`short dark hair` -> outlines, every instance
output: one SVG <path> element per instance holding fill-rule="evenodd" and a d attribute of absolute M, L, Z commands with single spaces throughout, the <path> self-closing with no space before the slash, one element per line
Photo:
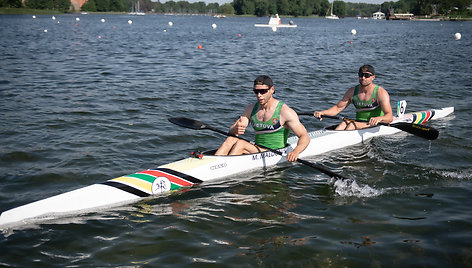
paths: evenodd
<path fill-rule="evenodd" d="M 359 69 L 358 73 L 361 74 L 366 72 L 370 72 L 371 73 L 374 75 L 375 75 L 374 67 L 370 65 L 366 64 L 362 66 Z"/>

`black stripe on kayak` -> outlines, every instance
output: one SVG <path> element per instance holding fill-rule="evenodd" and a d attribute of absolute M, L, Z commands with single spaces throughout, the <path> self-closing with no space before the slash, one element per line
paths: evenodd
<path fill-rule="evenodd" d="M 147 197 L 151 195 L 147 193 L 132 187 L 125 184 L 113 181 L 107 181 L 100 184 L 102 184 L 107 185 L 112 187 L 117 188 L 126 192 L 136 195 L 140 197 Z"/>
<path fill-rule="evenodd" d="M 171 169 L 165 168 L 157 168 L 156 170 L 170 174 L 185 180 L 195 184 L 203 182 L 203 181 L 194 177 Z"/>

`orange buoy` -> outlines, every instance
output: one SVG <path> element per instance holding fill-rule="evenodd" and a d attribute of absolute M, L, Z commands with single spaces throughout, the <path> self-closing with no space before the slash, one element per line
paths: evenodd
<path fill-rule="evenodd" d="M 199 44 L 197 48 L 199 49 L 202 49 L 202 46 L 200 45 Z"/>

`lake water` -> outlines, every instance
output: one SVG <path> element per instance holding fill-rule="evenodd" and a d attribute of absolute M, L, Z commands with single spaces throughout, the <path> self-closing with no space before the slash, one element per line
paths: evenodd
<path fill-rule="evenodd" d="M 285 29 L 255 28 L 253 23 L 267 23 L 267 18 L 218 18 L 199 16 L 62 15 L 53 20 L 50 16 L 2 16 L 0 20 L 0 211 L 113 178 L 185 158 L 191 151 L 216 148 L 225 138 L 213 132 L 183 129 L 169 123 L 166 118 L 173 116 L 191 117 L 224 129 L 233 123 L 245 105 L 255 100 L 252 90 L 252 80 L 261 73 L 273 77 L 277 97 L 293 108 L 308 111 L 328 108 L 339 100 L 347 89 L 357 83 L 357 70 L 363 63 L 373 64 L 377 73 L 375 82 L 389 90 L 393 107 L 400 100 L 406 100 L 408 112 L 454 106 L 455 114 L 428 124 L 440 130 L 439 138 L 431 142 L 405 133 L 371 140 L 365 143 L 310 159 L 355 180 L 359 188 L 339 187 L 320 172 L 298 164 L 258 171 L 207 183 L 168 195 L 146 199 L 136 204 L 17 229 L 5 229 L 0 239 L 0 265 L 18 267 L 159 267 L 164 266 L 227 267 L 472 267 L 472 148 L 470 123 L 472 79 L 472 22 L 413 22 L 343 19 L 336 21 L 308 18 L 292 18 L 299 27 Z M 302 121 L 309 130 L 316 130 L 338 122 L 304 117 Z M 355 110 L 351 107 L 342 114 L 351 118 Z M 453 39 L 456 32 L 462 33 L 462 40 Z"/>

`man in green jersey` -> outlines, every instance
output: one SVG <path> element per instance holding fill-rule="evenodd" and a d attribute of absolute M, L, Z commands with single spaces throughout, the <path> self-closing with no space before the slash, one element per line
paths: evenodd
<path fill-rule="evenodd" d="M 337 126 L 336 130 L 348 130 L 361 129 L 377 125 L 379 122 L 390 123 L 393 119 L 393 115 L 388 92 L 384 88 L 374 84 L 375 74 L 374 68 L 370 65 L 364 65 L 359 68 L 358 77 L 359 75 L 359 85 L 358 85 L 347 90 L 342 99 L 335 105 L 327 110 L 319 111 L 314 112 L 314 116 L 321 119 L 323 115 L 335 116 L 346 108 L 351 103 L 353 103 L 356 109 L 356 120 L 365 121 L 367 122 L 349 121 L 344 121 Z"/>
<path fill-rule="evenodd" d="M 287 160 L 292 162 L 297 160 L 300 153 L 304 151 L 310 142 L 310 139 L 306 130 L 299 120 L 297 113 L 282 102 L 272 97 L 275 91 L 272 80 L 269 76 L 264 75 L 256 78 L 254 82 L 254 86 L 253 90 L 257 98 L 257 102 L 250 104 L 244 109 L 243 113 L 235 123 L 229 128 L 229 133 L 237 136 L 243 134 L 250 123 L 256 131 L 255 143 L 273 149 L 284 148 L 287 144 L 288 135 L 291 129 L 299 139 L 297 145 L 292 151 L 287 154 Z M 237 155 L 255 153 L 264 151 L 264 149 L 240 139 L 233 137 L 228 137 L 214 155 Z"/>

